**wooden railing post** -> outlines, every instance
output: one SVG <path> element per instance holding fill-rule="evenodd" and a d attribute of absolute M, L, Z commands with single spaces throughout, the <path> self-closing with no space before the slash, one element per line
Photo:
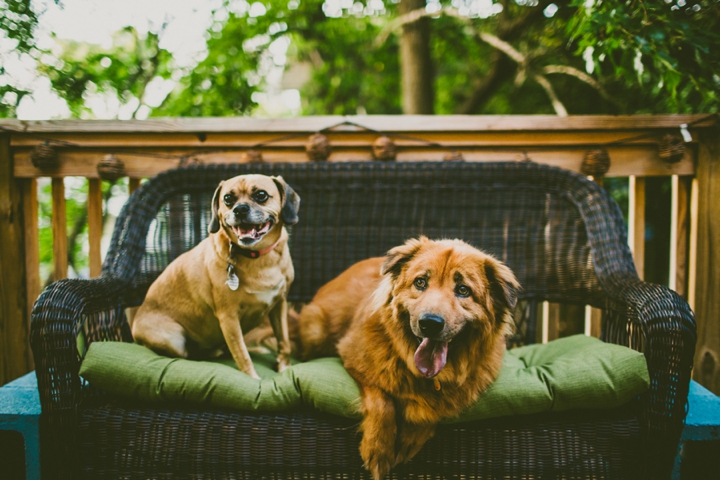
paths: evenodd
<path fill-rule="evenodd" d="M 645 191 L 645 178 L 632 175 L 629 178 L 629 201 L 628 236 L 629 244 L 634 260 L 637 272 L 640 279 L 644 279 L 645 232 L 645 210 L 646 206 Z"/>
<path fill-rule="evenodd" d="M 690 194 L 692 178 L 673 175 L 671 179 L 672 194 L 671 203 L 671 238 L 669 272 L 669 287 L 688 299 L 687 285 L 688 281 L 689 260 L 688 239 L 690 231 Z"/>
<path fill-rule="evenodd" d="M 10 135 L 0 135 L 0 386 L 32 370 L 32 360 L 29 345 L 29 318 L 27 308 L 25 261 L 25 245 L 22 183 L 15 181 L 13 160 L 10 148 Z"/>
<path fill-rule="evenodd" d="M 131 194 L 139 188 L 141 179 L 139 178 L 134 178 L 130 177 L 129 180 L 128 189 L 128 193 Z"/>
<path fill-rule="evenodd" d="M 101 251 L 101 242 L 103 223 L 102 200 L 102 185 L 100 179 L 88 178 L 89 185 L 87 202 L 88 216 L 89 262 L 89 273 L 91 278 L 95 278 L 100 276 L 102 266 Z"/>
<path fill-rule="evenodd" d="M 695 303 L 698 333 L 693 375 L 697 381 L 716 394 L 720 394 L 720 201 L 720 132 L 717 127 L 702 132 L 699 147 L 698 163 L 696 173 L 698 188 L 698 232 Z"/>
<path fill-rule="evenodd" d="M 54 272 L 53 281 L 55 281 L 66 278 L 68 274 L 68 255 L 66 209 L 64 178 L 52 178 L 52 221 L 53 243 Z"/>
<path fill-rule="evenodd" d="M 16 180 L 22 186 L 23 196 L 23 219 L 24 231 L 26 286 L 27 306 L 28 318 L 32 310 L 34 304 L 41 292 L 39 245 L 38 202 L 38 192 L 37 179 L 33 178 L 31 179 L 20 179 Z"/>

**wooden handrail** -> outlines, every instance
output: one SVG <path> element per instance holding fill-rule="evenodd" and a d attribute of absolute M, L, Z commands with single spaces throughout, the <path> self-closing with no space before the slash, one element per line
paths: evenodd
<path fill-rule="evenodd" d="M 257 146 L 266 161 L 306 161 L 305 146 L 308 135 L 323 129 L 333 148 L 331 161 L 366 160 L 372 159 L 370 146 L 381 132 L 392 137 L 398 147 L 398 160 L 441 160 L 447 152 L 458 150 L 467 161 L 510 161 L 527 159 L 578 171 L 588 149 L 605 146 L 612 160 L 607 176 L 693 175 L 693 144 L 681 161 L 671 165 L 664 164 L 657 155 L 657 145 L 662 135 L 671 131 L 679 132 L 680 124 L 694 124 L 691 131 L 707 127 L 713 120 L 702 115 L 625 116 L 579 116 L 563 118 L 550 116 L 402 116 L 305 117 L 289 119 L 213 118 L 136 120 L 128 121 L 89 121 L 75 120 L 22 122 L 15 120 L 0 120 L 0 129 L 12 130 L 11 144 L 14 154 L 14 176 L 20 178 L 79 176 L 97 178 L 96 164 L 108 153 L 113 153 L 124 162 L 127 174 L 132 178 L 150 177 L 186 161 L 221 163 L 236 163 L 247 149 Z M 57 148 L 60 166 L 50 171 L 43 171 L 34 167 L 30 159 L 31 148 L 48 141 Z"/>
<path fill-rule="evenodd" d="M 570 131 L 589 130 L 609 130 L 630 131 L 674 128 L 681 124 L 689 124 L 702 120 L 696 127 L 707 127 L 715 124 L 715 120 L 706 114 L 683 114 L 679 115 L 576 115 L 565 117 L 550 115 L 446 115 L 442 116 L 418 115 L 317 116 L 286 118 L 216 117 L 186 118 L 153 118 L 145 120 L 79 120 L 75 119 L 30 121 L 7 119 L 0 120 L 0 126 L 30 134 L 71 132 L 82 133 L 162 133 L 265 132 L 315 132 L 345 122 L 350 122 L 380 131 L 414 132 L 475 131 L 518 131 L 522 132 L 564 130 Z M 338 128 L 347 131 L 357 131 L 361 128 L 346 125 Z"/>

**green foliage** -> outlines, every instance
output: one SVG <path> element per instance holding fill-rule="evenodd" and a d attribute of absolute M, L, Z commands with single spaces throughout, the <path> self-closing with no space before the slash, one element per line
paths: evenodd
<path fill-rule="evenodd" d="M 38 22 L 38 17 L 31 7 L 31 0 L 0 0 L 0 31 L 4 32 L 5 36 L 17 42 L 15 47 L 19 52 L 26 53 L 33 49 L 35 45 L 33 34 Z"/>
<path fill-rule="evenodd" d="M 489 58 L 492 53 L 492 47 L 478 40 L 472 35 L 468 34 L 459 20 L 444 15 L 430 22 L 432 26 L 431 45 L 432 57 L 443 61 L 436 62 L 435 99 L 435 111 L 440 114 L 454 114 L 458 105 L 464 101 L 474 79 L 479 78 L 487 73 L 490 68 L 489 63 L 481 60 Z"/>
<path fill-rule="evenodd" d="M 720 2 L 713 0 L 690 1 L 686 0 L 647 1 L 637 0 L 607 0 L 591 2 L 584 0 L 572 0 L 577 12 L 567 28 L 568 33 L 577 43 L 577 56 L 589 52 L 598 76 L 608 77 L 626 88 L 628 98 L 634 97 L 632 103 L 634 112 L 661 113 L 717 112 L 719 107 L 720 75 Z"/>
<path fill-rule="evenodd" d="M 141 38 L 135 28 L 127 27 L 114 35 L 112 48 L 107 49 L 94 45 L 69 41 L 59 41 L 62 47 L 62 54 L 51 63 L 40 61 L 39 70 L 51 80 L 53 88 L 66 100 L 73 115 L 77 117 L 90 111 L 86 103 L 87 94 L 97 92 L 115 94 L 122 104 L 126 104 L 134 100 L 138 102 L 136 109 L 140 106 L 147 85 L 154 77 L 169 78 L 173 69 L 171 55 L 166 50 L 159 48 L 159 35 L 149 32 L 145 38 Z M 41 58 L 51 58 L 50 54 Z"/>
<path fill-rule="evenodd" d="M 296 19 L 290 30 L 295 34 L 293 38 L 298 44 L 298 59 L 314 63 L 315 68 L 310 82 L 301 90 L 306 101 L 304 112 L 310 114 L 353 115 L 363 111 L 372 114 L 401 114 L 398 47 L 396 38 L 380 46 L 372 45 L 387 20 L 376 17 L 349 17 L 345 18 L 325 18 L 314 24 L 312 29 L 298 28 L 304 23 Z"/>
<path fill-rule="evenodd" d="M 263 89 L 265 76 L 273 65 L 272 43 L 284 39 L 290 40 L 289 61 L 307 63 L 313 66 L 312 78 L 302 89 L 305 114 L 354 114 L 362 110 L 372 113 L 401 113 L 397 78 L 399 74 L 397 47 L 396 41 L 375 49 L 371 44 L 387 20 L 376 17 L 359 17 L 331 18 L 323 14 L 323 0 L 291 1 L 271 0 L 264 3 L 265 13 L 250 15 L 248 11 L 230 12 L 225 21 L 215 23 L 208 33 L 208 55 L 180 81 L 180 85 L 152 115 L 204 116 L 209 115 L 219 116 L 251 113 L 258 105 L 252 94 Z"/>
<path fill-rule="evenodd" d="M 214 13 L 214 22 L 207 34 L 207 54 L 193 69 L 177 69 L 168 52 L 158 47 L 162 32 L 141 38 L 132 27 L 117 33 L 112 48 L 61 41 L 62 52 L 56 60 L 36 50 L 32 36 L 38 19 L 29 0 L 0 0 L 4 8 L 0 29 L 18 43 L 18 50 L 42 59 L 39 70 L 50 78 L 54 89 L 67 101 L 74 116 L 88 115 L 87 96 L 98 92 L 116 96 L 121 104 L 141 105 L 146 86 L 154 77 L 177 79 L 177 88 L 151 114 L 155 116 L 216 116 L 253 114 L 257 107 L 257 93 L 267 89 L 266 76 L 278 65 L 273 50 L 280 42 L 288 42 L 288 66 L 299 63 L 311 66 L 310 80 L 301 88 L 304 114 L 401 113 L 398 37 L 402 27 L 398 27 L 379 45 L 376 40 L 398 17 L 396 0 L 359 3 L 325 0 L 296 0 L 228 1 Z M 520 68 L 511 62 L 473 114 L 553 113 L 547 93 L 523 73 L 541 72 L 546 65 L 567 65 L 583 71 L 592 66 L 592 77 L 608 91 L 606 97 L 577 78 L 556 74 L 547 76 L 570 113 L 717 112 L 720 75 L 720 2 L 716 0 L 557 0 L 502 1 L 503 11 L 471 17 L 468 23 L 440 14 L 431 19 L 431 54 L 434 62 L 435 112 L 456 113 L 492 70 L 495 49 L 478 38 L 477 31 L 499 36 L 528 59 Z M 2 85 L 0 89 L 0 116 L 10 116 L 27 91 L 18 86 Z M 464 0 L 442 0 L 439 5 L 470 9 L 472 3 Z M 549 19 L 542 13 L 549 4 L 558 7 Z M 512 33 L 512 24 L 521 21 L 523 26 Z"/>
<path fill-rule="evenodd" d="M 218 116 L 241 115 L 250 111 L 255 104 L 251 97 L 258 90 L 259 79 L 256 72 L 260 57 L 260 50 L 251 50 L 244 45 L 253 37 L 256 25 L 249 24 L 247 17 L 239 18 L 231 14 L 220 33 L 211 29 L 207 42 L 208 54 L 198 65 L 184 76 L 175 90 L 160 107 L 154 110 L 153 115 L 158 116 Z"/>
<path fill-rule="evenodd" d="M 25 54 L 34 50 L 35 43 L 33 34 L 39 20 L 31 7 L 31 0 L 0 0 L 0 38 L 5 37 L 14 41 L 16 54 Z M 7 117 L 15 117 L 16 109 L 23 97 L 31 92 L 23 88 L 7 84 L 7 82 L 0 82 L 0 118 Z M 0 77 L 6 73 L 2 60 L 0 62 Z"/>

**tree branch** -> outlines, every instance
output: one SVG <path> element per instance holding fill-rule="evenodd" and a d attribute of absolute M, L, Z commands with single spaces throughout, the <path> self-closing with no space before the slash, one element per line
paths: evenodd
<path fill-rule="evenodd" d="M 519 52 L 510 44 L 491 34 L 483 32 L 476 32 L 475 34 L 486 43 L 501 51 L 517 63 L 523 66 L 526 62 L 526 57 Z"/>
<path fill-rule="evenodd" d="M 539 84 L 544 88 L 547 94 L 550 99 L 554 109 L 559 117 L 567 117 L 568 115 L 567 111 L 564 106 L 557 97 L 552 86 L 548 80 L 543 76 L 538 74 L 534 74 L 530 76 Z"/>
<path fill-rule="evenodd" d="M 564 74 L 572 76 L 586 83 L 595 89 L 601 96 L 615 105 L 622 108 L 622 105 L 613 97 L 606 92 L 600 83 L 587 74 L 571 66 L 557 65 L 548 65 L 543 68 L 543 72 L 546 74 Z"/>

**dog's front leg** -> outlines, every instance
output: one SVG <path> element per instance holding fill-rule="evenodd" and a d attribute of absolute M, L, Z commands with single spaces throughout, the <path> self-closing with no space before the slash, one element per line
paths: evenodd
<path fill-rule="evenodd" d="M 269 319 L 275 336 L 277 340 L 278 349 L 277 364 L 277 371 L 281 372 L 290 366 L 291 344 L 290 343 L 287 316 L 288 307 L 286 298 L 282 298 L 273 308 L 269 314 Z"/>
<path fill-rule="evenodd" d="M 224 315 L 218 317 L 222 332 L 228 347 L 237 365 L 239 370 L 256 379 L 261 379 L 256 372 L 245 343 L 241 328 L 239 319 L 232 315 Z"/>
<path fill-rule="evenodd" d="M 362 438 L 360 446 L 360 452 L 366 469 L 371 472 L 375 480 L 380 480 L 389 472 L 395 461 L 395 442 L 397 429 L 394 404 L 391 398 L 379 389 L 369 386 L 363 386 L 362 397 L 362 404 L 363 420 L 361 424 Z"/>

